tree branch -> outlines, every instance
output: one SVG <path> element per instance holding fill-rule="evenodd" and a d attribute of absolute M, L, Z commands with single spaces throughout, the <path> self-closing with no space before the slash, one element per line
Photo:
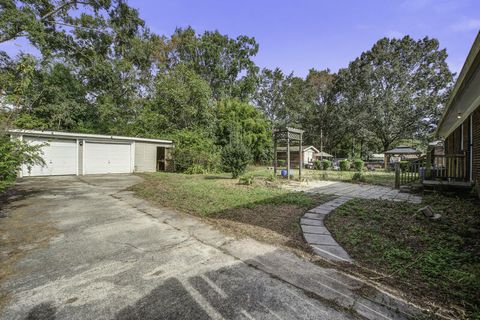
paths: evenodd
<path fill-rule="evenodd" d="M 89 3 L 88 2 L 73 0 L 72 1 L 66 2 L 51 11 L 40 17 L 40 19 L 36 22 L 41 22 L 52 16 L 68 6 L 70 6 L 76 4 L 89 5 Z M 25 28 L 21 28 L 12 34 L 8 35 L 6 35 L 0 38 L 0 43 L 1 43 L 12 40 L 19 37 L 20 36 L 19 34 L 25 31 Z"/>

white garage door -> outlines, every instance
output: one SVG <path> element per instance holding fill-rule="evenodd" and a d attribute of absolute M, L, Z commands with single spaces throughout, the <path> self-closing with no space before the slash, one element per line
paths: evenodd
<path fill-rule="evenodd" d="M 121 173 L 131 173 L 131 144 L 112 143 L 94 142 L 85 142 L 84 147 L 84 160 L 85 174 Z"/>
<path fill-rule="evenodd" d="M 77 174 L 77 144 L 76 140 L 58 139 L 51 139 L 32 137 L 24 137 L 24 141 L 25 141 L 33 145 L 48 144 L 40 148 L 43 152 L 42 158 L 44 159 L 46 166 L 35 166 L 30 169 L 30 172 L 26 166 L 23 167 L 22 172 L 23 176 L 37 176 L 60 175 L 66 175 Z"/>

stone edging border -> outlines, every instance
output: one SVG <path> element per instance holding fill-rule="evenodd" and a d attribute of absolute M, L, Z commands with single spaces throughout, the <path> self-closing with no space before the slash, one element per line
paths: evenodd
<path fill-rule="evenodd" d="M 345 196 L 342 196 L 331 201 L 327 202 L 308 211 L 301 217 L 300 222 L 304 238 L 308 244 L 312 247 L 314 253 L 327 259 L 336 261 L 351 262 L 353 261 L 348 254 L 336 241 L 332 236 L 324 224 L 324 218 L 332 211 L 353 198 Z"/>

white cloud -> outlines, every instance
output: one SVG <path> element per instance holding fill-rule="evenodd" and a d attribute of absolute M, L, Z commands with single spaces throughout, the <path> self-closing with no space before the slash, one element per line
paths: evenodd
<path fill-rule="evenodd" d="M 457 32 L 471 31 L 476 30 L 480 30 L 480 19 L 469 19 L 457 23 L 450 26 L 450 30 Z"/>

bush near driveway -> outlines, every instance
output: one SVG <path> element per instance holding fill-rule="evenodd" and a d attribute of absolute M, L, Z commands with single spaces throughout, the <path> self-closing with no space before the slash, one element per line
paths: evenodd
<path fill-rule="evenodd" d="M 2 191 L 15 181 L 17 175 L 17 171 L 21 169 L 22 165 L 26 165 L 29 169 L 35 165 L 43 165 L 44 163 L 40 149 L 42 145 L 32 146 L 26 143 L 18 140 L 11 140 L 9 136 L 4 135 L 0 135 L 0 191 Z"/>
<path fill-rule="evenodd" d="M 338 208 L 326 217 L 326 225 L 336 239 L 359 264 L 388 275 L 381 280 L 402 288 L 420 298 L 434 299 L 439 305 L 465 308 L 471 317 L 480 317 L 480 204 L 466 199 L 435 195 L 437 196 L 425 196 L 423 204 L 414 204 L 375 200 L 365 200 L 355 199 Z M 441 219 L 434 221 L 430 220 L 416 211 L 427 204 L 431 205 L 434 211 L 442 214 Z"/>

